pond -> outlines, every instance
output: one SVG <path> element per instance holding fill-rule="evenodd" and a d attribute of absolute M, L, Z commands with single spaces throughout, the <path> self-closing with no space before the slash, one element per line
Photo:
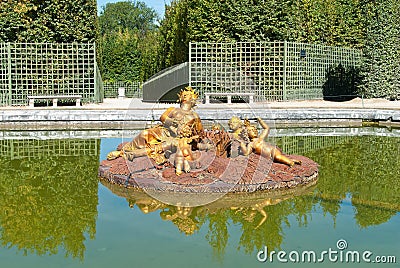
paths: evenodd
<path fill-rule="evenodd" d="M 400 267 L 400 133 L 399 129 L 373 128 L 350 128 L 344 129 L 312 128 L 307 129 L 278 129 L 272 134 L 274 142 L 286 152 L 308 156 L 320 165 L 319 181 L 314 186 L 277 195 L 268 193 L 229 195 L 209 205 L 191 208 L 168 206 L 147 195 L 99 181 L 97 174 L 100 161 L 121 142 L 121 136 L 128 137 L 132 133 L 84 131 L 55 132 L 2 132 L 0 140 L 1 159 L 0 182 L 0 267 L 267 267 L 281 267 L 283 262 L 293 267 L 337 267 L 344 264 L 348 267 L 365 267 L 366 262 L 389 262 L 381 267 Z"/>

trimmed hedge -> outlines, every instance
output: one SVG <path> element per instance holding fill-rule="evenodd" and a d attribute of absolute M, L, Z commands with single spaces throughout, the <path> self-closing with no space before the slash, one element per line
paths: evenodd
<path fill-rule="evenodd" d="M 354 93 L 368 97 L 379 97 L 391 99 L 400 99 L 400 85 L 399 81 L 400 59 L 400 0 L 378 0 L 374 1 L 356 0 L 281 0 L 269 1 L 247 0 L 226 0 L 222 1 L 206 0 L 173 0 L 166 10 L 166 15 L 160 26 L 160 35 L 159 68 L 165 68 L 188 60 L 188 43 L 204 41 L 209 42 L 262 41 L 280 41 L 284 40 L 297 42 L 349 47 L 363 49 L 365 54 L 365 60 L 362 74 L 364 78 Z"/>
<path fill-rule="evenodd" d="M 362 94 L 370 98 L 384 98 L 392 100 L 400 100 L 400 2 L 397 0 L 378 0 L 368 5 L 371 21 L 367 28 L 364 52 L 363 74 L 364 78 L 362 85 L 360 89 Z"/>
<path fill-rule="evenodd" d="M 18 1 L 0 1 L 0 42 L 36 42 L 40 43 L 49 42 L 95 42 L 97 34 L 97 8 L 95 0 L 61 0 L 57 1 L 45 0 L 22 0 Z"/>
<path fill-rule="evenodd" d="M 157 28 L 155 22 L 157 15 L 155 11 L 151 8 L 147 7 L 145 3 L 138 1 L 123 1 L 115 3 L 108 3 L 102 10 L 98 19 L 100 32 L 100 40 L 99 44 L 101 57 L 102 60 L 100 64 L 103 80 L 108 82 L 119 81 L 144 81 L 156 72 L 154 68 L 157 56 L 156 39 Z"/>

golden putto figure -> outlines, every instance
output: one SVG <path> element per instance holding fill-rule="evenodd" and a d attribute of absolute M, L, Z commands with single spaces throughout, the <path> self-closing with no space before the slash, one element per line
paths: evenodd
<path fill-rule="evenodd" d="M 258 131 L 256 127 L 250 124 L 249 120 L 245 120 L 244 125 L 247 131 L 247 137 L 249 138 L 250 142 L 246 144 L 243 140 L 240 146 L 243 154 L 248 155 L 253 152 L 264 157 L 269 158 L 276 162 L 285 164 L 290 166 L 294 166 L 296 164 L 301 164 L 301 161 L 295 160 L 297 159 L 292 159 L 284 155 L 281 150 L 280 150 L 274 145 L 268 144 L 265 140 L 269 134 L 269 127 L 261 118 L 257 118 L 258 121 L 263 128 L 263 130 L 259 136 Z"/>

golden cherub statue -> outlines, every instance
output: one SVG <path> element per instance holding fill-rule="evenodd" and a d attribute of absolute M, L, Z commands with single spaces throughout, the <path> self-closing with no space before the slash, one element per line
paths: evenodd
<path fill-rule="evenodd" d="M 276 146 L 269 144 L 265 142 L 265 138 L 269 135 L 269 127 L 261 118 L 257 118 L 258 121 L 263 128 L 263 130 L 258 137 L 258 131 L 256 127 L 250 124 L 250 123 L 246 118 L 244 125 L 247 131 L 247 136 L 250 141 L 247 145 L 244 141 L 241 141 L 241 145 L 240 145 L 243 155 L 248 155 L 253 152 L 264 157 L 269 158 L 276 162 L 285 164 L 290 166 L 294 166 L 296 164 L 301 164 L 301 161 L 295 159 L 291 159 L 281 153 L 283 152 L 276 147 Z"/>

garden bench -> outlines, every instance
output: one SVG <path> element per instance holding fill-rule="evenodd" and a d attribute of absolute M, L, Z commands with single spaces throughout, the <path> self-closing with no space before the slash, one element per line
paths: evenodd
<path fill-rule="evenodd" d="M 240 96 L 238 97 L 248 96 L 248 103 L 253 103 L 254 101 L 254 99 L 255 93 L 248 93 L 236 92 L 220 93 L 222 92 L 217 93 L 207 92 L 209 93 L 205 93 L 205 103 L 208 104 L 210 103 L 210 96 L 226 96 L 227 98 L 227 103 L 230 104 L 232 103 L 232 96 Z"/>
<path fill-rule="evenodd" d="M 52 100 L 53 102 L 53 107 L 57 107 L 57 103 L 59 99 L 72 99 L 76 101 L 76 106 L 80 106 L 82 96 L 80 95 L 38 95 L 36 96 L 28 96 L 29 103 L 29 107 L 34 107 L 34 101 L 37 100 Z"/>

